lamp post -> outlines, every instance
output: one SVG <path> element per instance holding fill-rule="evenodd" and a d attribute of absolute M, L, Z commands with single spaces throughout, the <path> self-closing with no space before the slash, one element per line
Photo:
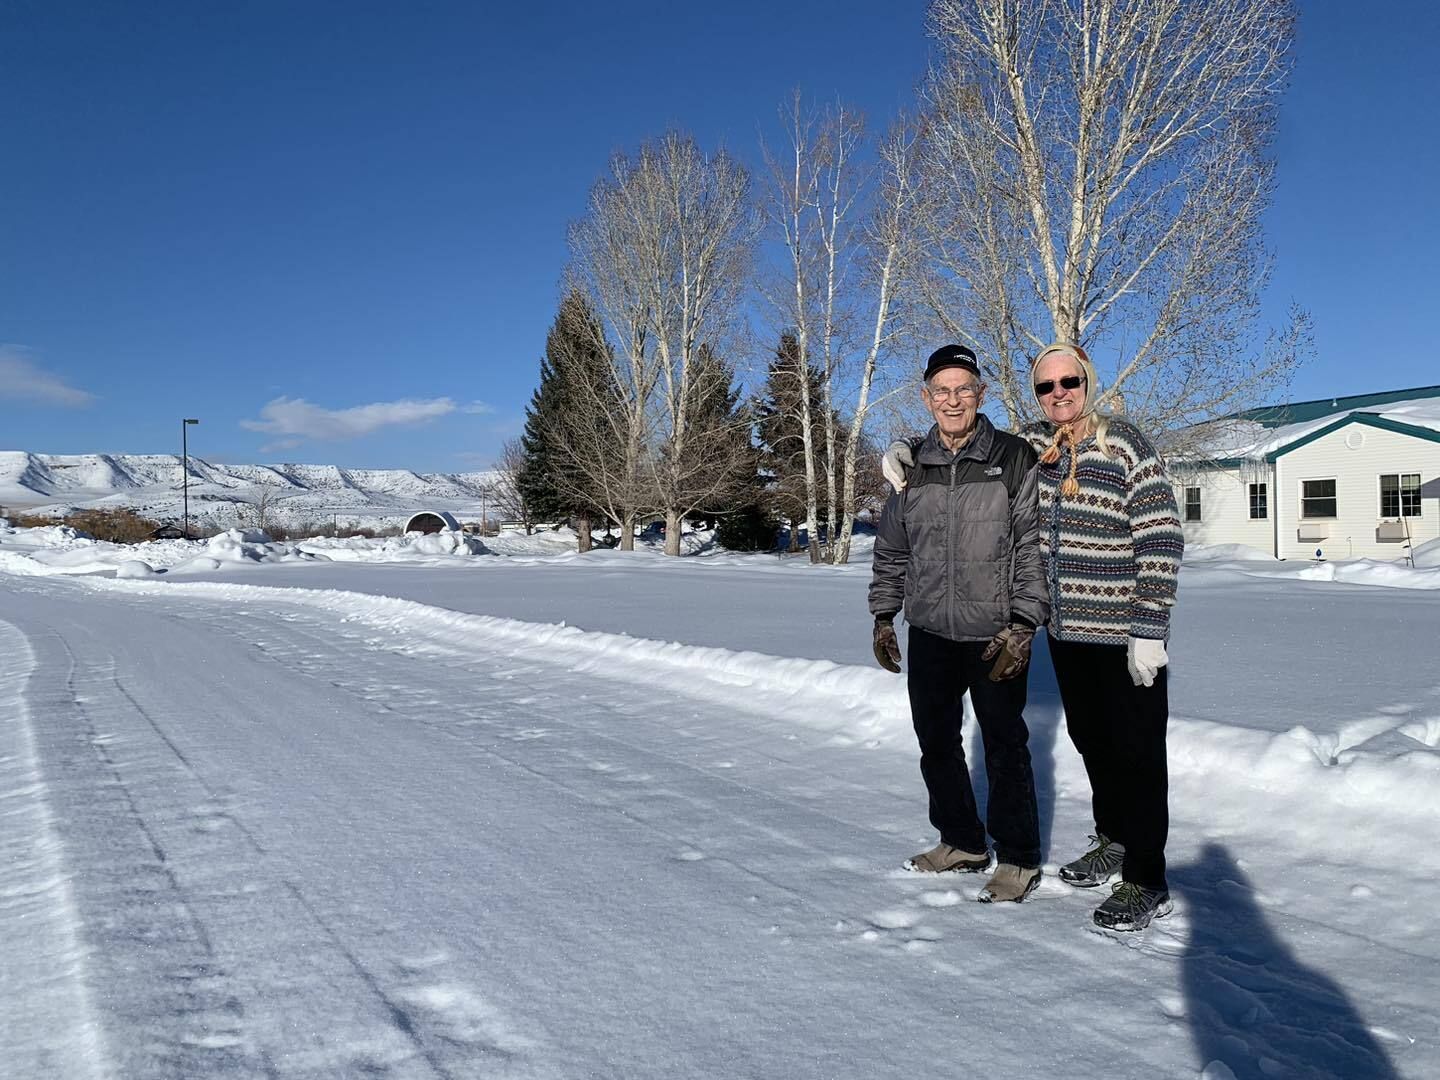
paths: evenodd
<path fill-rule="evenodd" d="M 183 514 L 183 531 L 185 539 L 190 539 L 188 525 L 188 426 L 198 424 L 200 420 L 192 418 L 184 418 L 182 422 L 182 492 Z"/>

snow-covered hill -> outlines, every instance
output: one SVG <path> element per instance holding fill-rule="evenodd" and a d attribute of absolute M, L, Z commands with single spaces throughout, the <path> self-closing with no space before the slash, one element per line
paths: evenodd
<path fill-rule="evenodd" d="M 484 506 L 494 516 L 493 496 L 487 491 L 496 481 L 496 473 L 419 474 L 408 470 L 346 469 L 331 465 L 281 464 L 264 465 L 214 464 L 193 456 L 188 459 L 189 508 L 192 522 L 226 528 L 254 514 L 262 504 L 269 519 L 294 524 L 333 520 L 357 526 L 389 524 L 419 509 L 447 509 L 463 519 L 478 519 Z M 72 509 L 129 507 L 158 520 L 178 520 L 182 511 L 182 464 L 179 455 L 47 455 L 18 451 L 0 451 L 0 505 L 33 513 L 62 515 Z"/>

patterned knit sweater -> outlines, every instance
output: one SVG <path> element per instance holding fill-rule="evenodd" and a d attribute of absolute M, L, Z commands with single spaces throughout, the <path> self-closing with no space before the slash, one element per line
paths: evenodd
<path fill-rule="evenodd" d="M 1051 597 L 1050 633 L 1063 641 L 1124 645 L 1129 636 L 1167 640 L 1184 540 L 1176 502 L 1164 465 L 1154 447 L 1133 424 L 1118 418 L 1110 420 L 1107 439 L 1108 456 L 1101 452 L 1093 435 L 1079 443 L 1076 475 L 1081 493 L 1068 499 L 1060 493 L 1061 482 L 1070 475 L 1072 447 L 1063 445 L 1058 462 L 1037 465 L 1040 508 L 1040 538 Z M 1052 443 L 1053 427 L 1043 423 L 1028 425 L 1021 433 L 1042 453 Z"/>

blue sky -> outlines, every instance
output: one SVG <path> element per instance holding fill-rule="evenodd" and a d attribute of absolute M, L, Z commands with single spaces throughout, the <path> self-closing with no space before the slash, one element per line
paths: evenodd
<path fill-rule="evenodd" d="M 181 417 L 200 417 L 190 442 L 197 454 L 224 461 L 301 461 L 450 472 L 483 466 L 522 423 L 566 255 L 565 232 L 610 153 L 677 125 L 749 159 L 791 87 L 856 103 L 879 125 L 906 103 L 927 62 L 923 3 L 735 2 L 722 5 L 394 3 L 59 3 L 5 4 L 0 31 L 0 448 L 56 453 L 176 451 Z M 1440 245 L 1440 126 L 1431 114 L 1440 16 L 1430 3 L 1351 4 L 1303 2 L 1297 72 L 1280 121 L 1278 191 L 1268 233 L 1278 261 L 1268 306 L 1278 318 L 1292 297 L 1314 312 L 1320 354 L 1293 386 L 1297 399 L 1440 382 L 1427 347 L 1430 314 L 1440 308 L 1430 259 Z"/>

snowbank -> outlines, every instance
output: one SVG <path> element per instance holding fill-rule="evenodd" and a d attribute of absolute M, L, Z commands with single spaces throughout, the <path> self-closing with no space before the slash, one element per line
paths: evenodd
<path fill-rule="evenodd" d="M 1184 554 L 1184 562 L 1188 564 L 1200 562 L 1255 562 L 1276 563 L 1281 561 L 1269 553 L 1248 545 L 1233 543 L 1229 544 L 1197 545 L 1187 545 Z"/>
<path fill-rule="evenodd" d="M 447 530 L 430 534 L 411 533 L 400 537 L 372 538 L 357 536 L 346 538 L 313 538 L 298 542 L 301 550 L 323 556 L 333 561 L 384 562 L 425 561 L 435 557 L 465 557 L 490 553 L 486 545 L 478 538 L 459 531 Z"/>
<path fill-rule="evenodd" d="M 443 563 L 487 553 L 480 539 L 455 531 L 378 539 L 315 539 L 296 542 L 274 542 L 263 531 L 234 529 L 200 541 L 170 540 L 124 545 L 102 542 L 65 526 L 19 529 L 4 526 L 0 528 L 0 570 L 20 574 L 91 574 L 113 572 L 120 577 L 141 577 L 156 573 L 194 574 L 233 566 L 321 561 L 430 562 Z"/>
<path fill-rule="evenodd" d="M 1440 589 L 1440 566 L 1429 568 L 1419 567 L 1413 568 L 1403 563 L 1368 560 L 1349 560 L 1341 562 L 1324 562 L 1311 565 L 1300 571 L 1296 576 L 1304 580 L 1319 581 L 1398 588 L 1431 590 Z"/>
<path fill-rule="evenodd" d="M 1440 590 L 1440 539 L 1416 549 L 1414 568 L 1404 561 L 1384 561 L 1365 559 L 1315 561 L 1303 560 L 1279 560 L 1265 552 L 1240 544 L 1200 545 L 1186 548 L 1181 578 L 1182 585 L 1197 585 L 1229 582 L 1234 573 L 1255 577 L 1420 590 Z"/>
<path fill-rule="evenodd" d="M 1413 551 L 1415 567 L 1420 568 L 1440 568 L 1440 539 L 1435 539 L 1419 546 Z"/>

